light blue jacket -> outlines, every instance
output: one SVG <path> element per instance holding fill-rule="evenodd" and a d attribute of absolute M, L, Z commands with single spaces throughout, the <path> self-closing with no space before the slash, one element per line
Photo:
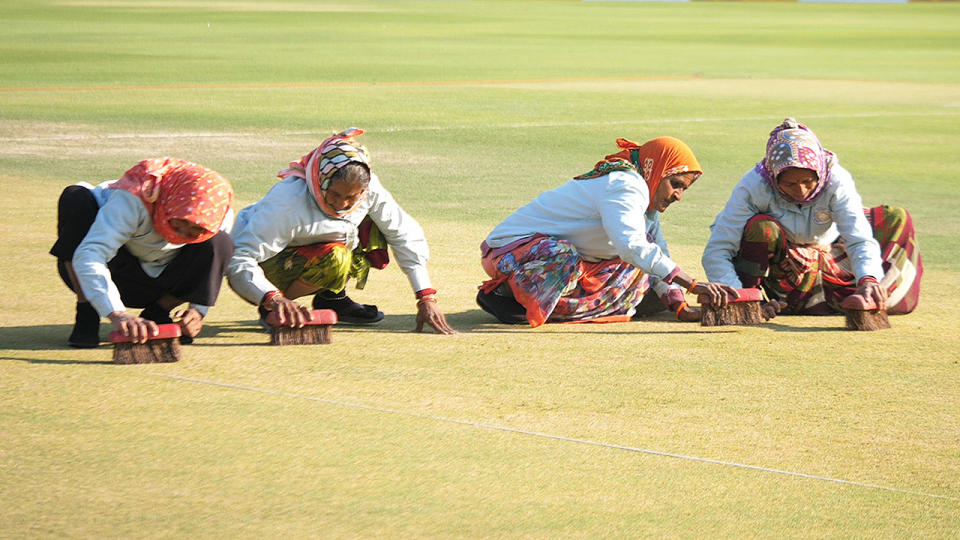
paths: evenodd
<path fill-rule="evenodd" d="M 759 213 L 769 215 L 779 221 L 789 242 L 802 245 L 829 245 L 839 238 L 843 238 L 857 281 L 869 275 L 879 281 L 883 276 L 880 248 L 873 236 L 872 229 L 864 214 L 862 202 L 849 172 L 837 163 L 831 169 L 830 182 L 814 202 L 804 205 L 788 202 L 773 189 L 754 168 L 745 174 L 735 187 L 725 207 L 711 225 L 711 235 L 702 257 L 702 263 L 709 281 L 742 288 L 734 267 L 734 258 L 739 250 L 744 228 L 748 220 Z"/>

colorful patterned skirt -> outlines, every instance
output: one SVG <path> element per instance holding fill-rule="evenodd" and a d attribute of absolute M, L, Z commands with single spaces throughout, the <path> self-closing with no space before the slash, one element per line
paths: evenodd
<path fill-rule="evenodd" d="M 367 217 L 361 224 L 358 231 L 359 245 L 352 252 L 342 243 L 333 242 L 286 248 L 276 255 L 260 264 L 264 271 L 265 277 L 281 291 L 285 291 L 294 281 L 299 280 L 322 290 L 327 290 L 337 293 L 344 290 L 349 279 L 354 277 L 357 289 L 364 289 L 371 268 L 383 269 L 389 262 L 387 243 L 381 232 Z"/>
<path fill-rule="evenodd" d="M 850 261 L 842 239 L 829 246 L 808 246 L 792 244 L 788 241 L 780 223 L 770 216 L 758 215 L 749 220 L 745 228 L 740 250 L 733 263 L 744 287 L 762 287 L 771 299 L 778 299 L 787 302 L 786 313 L 813 315 L 833 314 L 840 311 L 839 303 L 858 289 Z M 863 210 L 873 229 L 874 236 L 880 245 L 884 275 L 880 282 L 889 292 L 889 314 L 904 314 L 913 311 L 918 303 L 923 266 L 911 217 L 907 211 L 898 207 L 881 206 Z"/>
<path fill-rule="evenodd" d="M 544 235 L 536 235 L 530 239 L 508 246 L 508 250 L 498 249 L 485 251 L 482 262 L 491 279 L 480 285 L 483 291 L 489 293 L 504 283 L 508 285 L 514 297 L 526 310 L 527 320 L 533 328 L 548 322 L 623 322 L 629 320 L 650 284 L 650 278 L 640 270 L 618 258 L 596 262 L 583 261 L 574 245 L 568 241 Z"/>

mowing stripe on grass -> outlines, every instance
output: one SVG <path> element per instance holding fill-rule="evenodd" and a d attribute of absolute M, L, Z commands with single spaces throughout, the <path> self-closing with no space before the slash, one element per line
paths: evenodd
<path fill-rule="evenodd" d="M 535 128 L 578 127 L 601 125 L 631 125 L 701 123 L 738 121 L 769 121 L 771 116 L 760 116 L 734 117 L 710 117 L 675 119 L 642 119 L 603 121 L 531 122 L 496 124 L 467 124 L 443 126 L 417 126 L 391 127 L 364 129 L 365 133 L 397 133 L 423 131 L 492 130 Z M 183 133 L 141 133 L 86 135 L 63 135 L 24 137 L 0 137 L 0 143 L 60 141 L 112 140 L 130 139 L 219 138 L 259 137 L 269 133 L 243 132 L 238 133 L 222 132 Z M 937 111 L 931 112 L 876 113 L 825 114 L 803 115 L 803 119 L 813 118 L 824 119 L 921 117 L 960 116 L 960 111 Z M 341 129 L 332 127 L 328 130 L 280 132 L 276 135 L 285 136 L 326 136 Z"/>
<path fill-rule="evenodd" d="M 474 427 L 560 441 L 664 457 L 789 476 L 916 496 L 954 501 L 960 501 L 960 498 L 903 489 L 836 478 L 741 463 L 660 451 L 598 441 L 570 437 L 466 420 L 438 416 L 370 405 L 323 398 L 221 382 L 152 372 L 147 374 L 157 377 L 180 381 L 277 396 L 307 400 L 326 404 L 391 414 Z"/>
<path fill-rule="evenodd" d="M 110 91 L 160 90 L 203 89 L 255 89 L 278 88 L 327 88 L 340 87 L 347 88 L 380 86 L 385 87 L 452 86 L 484 86 L 510 84 L 588 82 L 620 82 L 676 80 L 693 80 L 703 78 L 700 74 L 686 75 L 636 76 L 610 77 L 571 77 L 511 79 L 450 80 L 414 81 L 326 81 L 275 83 L 206 83 L 184 84 L 145 85 L 87 86 L 39 87 L 0 87 L 0 92 L 33 92 Z"/>

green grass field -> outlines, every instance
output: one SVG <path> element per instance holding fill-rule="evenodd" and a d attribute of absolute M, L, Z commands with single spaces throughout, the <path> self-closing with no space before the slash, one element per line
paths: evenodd
<path fill-rule="evenodd" d="M 954 155 L 960 144 L 960 4 L 858 5 L 843 4 L 370 1 L 2 0 L 0 9 L 0 230 L 0 484 L 0 537 L 583 537 L 956 537 L 960 528 L 960 223 Z M 704 329 L 663 316 L 638 323 L 517 328 L 498 326 L 473 303 L 483 277 L 476 248 L 494 224 L 538 193 L 588 169 L 623 136 L 640 141 L 668 133 L 691 143 L 707 173 L 662 219 L 675 260 L 697 277 L 709 225 L 739 177 L 761 157 L 768 131 L 787 115 L 808 123 L 851 172 L 867 205 L 900 204 L 913 213 L 926 268 L 920 308 L 881 333 L 844 332 L 841 318 L 783 317 L 761 327 Z M 330 346 L 271 348 L 255 323 L 255 312 L 226 287 L 199 340 L 178 364 L 112 366 L 110 349 L 74 350 L 65 347 L 75 304 L 47 252 L 54 239 L 56 198 L 66 184 L 115 178 L 140 159 L 168 154 L 209 165 L 233 181 L 241 207 L 258 199 L 276 180 L 274 173 L 316 146 L 329 132 L 353 125 L 363 127 L 376 172 L 404 207 L 422 223 L 432 247 L 431 273 L 456 337 L 413 333 L 415 305 L 405 277 L 394 265 L 374 275 L 355 299 L 378 304 L 388 315 L 377 329 L 337 328 Z"/>

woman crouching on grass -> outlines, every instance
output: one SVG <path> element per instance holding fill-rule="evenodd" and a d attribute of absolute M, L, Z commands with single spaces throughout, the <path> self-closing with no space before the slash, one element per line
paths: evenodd
<path fill-rule="evenodd" d="M 503 323 L 539 326 L 547 322 L 614 322 L 630 320 L 650 286 L 680 321 L 699 321 L 701 311 L 684 303 L 684 291 L 708 295 L 717 308 L 738 295 L 730 286 L 697 282 L 670 259 L 658 217 L 698 179 L 703 171 L 689 146 L 673 137 L 661 137 L 640 145 L 622 138 L 617 141 L 620 152 L 606 156 L 593 170 L 541 195 L 506 218 L 488 236 L 481 246 L 482 266 L 491 279 L 483 283 L 476 302 Z"/>
<path fill-rule="evenodd" d="M 108 317 L 114 327 L 138 343 L 157 333 L 157 324 L 171 323 L 170 310 L 187 301 L 190 306 L 179 313 L 183 343 L 189 343 L 201 331 L 203 318 L 216 299 L 234 246 L 227 232 L 232 222 L 233 191 L 229 182 L 216 172 L 197 164 L 173 158 L 157 158 L 139 162 L 118 180 L 104 182 L 95 187 L 85 183 L 66 187 L 58 202 L 58 238 L 50 253 L 58 258 L 58 269 L 63 280 L 77 295 L 76 320 L 67 344 L 80 348 L 92 348 L 99 344 L 100 317 Z M 146 308 L 137 316 L 126 311 L 128 307 Z"/>
<path fill-rule="evenodd" d="M 711 226 L 712 234 L 703 254 L 702 263 L 709 279 L 735 287 L 764 288 L 770 301 L 763 306 L 768 318 L 780 311 L 791 314 L 822 315 L 840 312 L 839 302 L 854 294 L 870 300 L 890 314 L 909 313 L 917 306 L 922 265 L 910 215 L 903 208 L 883 206 L 865 210 L 850 173 L 839 164 L 835 155 L 823 148 L 815 134 L 804 125 L 788 117 L 770 133 L 764 158 L 738 182 L 725 207 Z"/>
<path fill-rule="evenodd" d="M 441 334 L 455 334 L 438 306 L 426 267 L 429 256 L 427 241 L 420 225 L 400 207 L 371 170 L 368 152 L 353 138 L 363 133 L 360 129 L 350 128 L 325 140 L 314 150 L 278 174 L 282 180 L 273 186 L 261 200 L 239 212 L 233 233 L 236 249 L 228 270 L 228 283 L 241 297 L 258 307 L 261 321 L 265 320 L 269 311 L 276 311 L 281 323 L 298 328 L 311 318 L 310 309 L 293 300 L 311 294 L 313 309 L 333 309 L 342 323 L 366 325 L 378 323 L 385 316 L 375 306 L 356 303 L 345 292 L 348 280 L 354 277 L 357 288 L 363 288 L 371 267 L 383 268 L 388 263 L 387 246 L 392 248 L 398 264 L 407 276 L 417 300 L 416 332 L 422 331 L 425 323 Z"/>

